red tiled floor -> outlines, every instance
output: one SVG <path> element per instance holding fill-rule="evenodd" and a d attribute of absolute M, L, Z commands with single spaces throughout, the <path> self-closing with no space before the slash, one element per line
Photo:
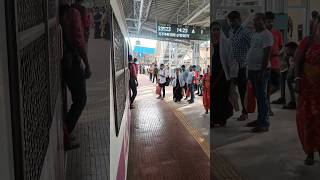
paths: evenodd
<path fill-rule="evenodd" d="M 177 118 L 172 110 L 165 102 L 157 99 L 154 93 L 154 84 L 153 87 L 146 76 L 139 76 L 140 86 L 138 90 L 138 96 L 135 103 L 136 108 L 133 112 L 133 123 L 131 129 L 129 160 L 128 171 L 128 180 L 209 180 L 210 178 L 209 158 L 205 154 L 199 145 Z M 139 94 L 143 94 L 143 97 L 139 97 Z"/>

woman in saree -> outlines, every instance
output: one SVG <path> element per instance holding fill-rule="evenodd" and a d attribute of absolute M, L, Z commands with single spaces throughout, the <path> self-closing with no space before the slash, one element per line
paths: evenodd
<path fill-rule="evenodd" d="M 203 89 L 202 93 L 203 97 L 203 103 L 206 113 L 207 114 L 208 114 L 210 107 L 210 85 L 211 73 L 210 68 L 208 68 L 206 73 L 204 75 L 202 80 L 203 84 L 202 83 Z"/>
<path fill-rule="evenodd" d="M 229 70 L 232 65 L 228 64 L 229 51 L 228 45 L 228 41 L 221 29 L 220 23 L 213 22 L 211 25 L 212 45 L 213 49 L 212 62 L 213 70 L 212 74 L 213 80 L 213 104 L 212 102 L 213 108 L 213 118 L 211 122 L 211 127 L 215 128 L 216 127 L 222 127 L 226 126 L 227 121 L 233 114 L 233 107 L 229 100 L 230 82 L 230 78 L 228 74 L 232 72 Z"/>
<path fill-rule="evenodd" d="M 298 100 L 297 116 L 296 117 L 298 133 L 304 151 L 307 156 L 305 162 L 306 165 L 314 165 L 314 153 L 320 151 L 320 90 L 319 92 L 320 86 L 320 21 L 319 16 L 315 24 L 315 28 L 313 28 L 312 36 L 308 37 L 301 41 L 295 57 L 295 72 L 296 90 L 299 95 Z"/>

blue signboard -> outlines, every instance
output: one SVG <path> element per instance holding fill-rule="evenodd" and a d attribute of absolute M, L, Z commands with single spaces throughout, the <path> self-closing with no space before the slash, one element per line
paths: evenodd
<path fill-rule="evenodd" d="M 135 46 L 133 51 L 138 54 L 140 55 L 141 54 L 149 54 L 151 55 L 155 53 L 155 48 L 151 48 L 139 46 Z"/>

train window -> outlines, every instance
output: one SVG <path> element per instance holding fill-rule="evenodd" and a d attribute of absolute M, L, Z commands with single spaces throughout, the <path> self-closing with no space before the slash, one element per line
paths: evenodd
<path fill-rule="evenodd" d="M 112 46 L 112 61 L 111 66 L 112 64 L 113 77 L 112 82 L 113 80 L 113 91 L 114 101 L 116 134 L 118 135 L 126 106 L 127 97 L 128 93 L 128 80 L 129 76 L 128 65 L 128 51 L 125 39 L 116 18 L 113 13 L 112 18 L 112 31 L 113 39 Z"/>

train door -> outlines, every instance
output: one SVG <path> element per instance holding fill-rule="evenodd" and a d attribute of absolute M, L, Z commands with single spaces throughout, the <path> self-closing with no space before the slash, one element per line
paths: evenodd
<path fill-rule="evenodd" d="M 61 35 L 58 23 L 58 8 L 59 4 L 58 0 L 11 0 L 6 2 L 6 25 L 7 31 L 10 86 L 11 111 L 13 138 L 14 162 L 15 179 L 20 180 L 59 179 L 64 179 L 63 174 L 63 146 L 61 132 L 62 106 L 60 72 L 60 61 L 62 56 Z"/>

